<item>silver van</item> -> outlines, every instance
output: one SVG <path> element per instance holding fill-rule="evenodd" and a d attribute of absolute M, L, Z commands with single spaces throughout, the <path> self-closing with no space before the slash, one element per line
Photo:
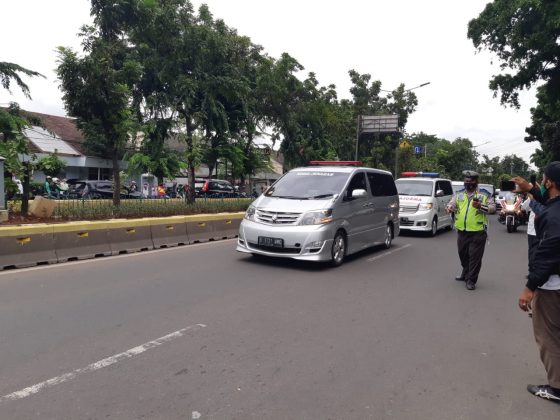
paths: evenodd
<path fill-rule="evenodd" d="M 447 179 L 443 179 L 436 177 L 440 174 L 432 173 L 435 177 L 423 176 L 423 173 L 417 173 L 421 176 L 413 175 L 416 173 L 406 172 L 407 177 L 400 178 L 395 181 L 399 195 L 400 203 L 400 225 L 402 230 L 421 231 L 429 233 L 431 236 L 435 236 L 438 230 L 444 228 L 452 228 L 453 222 L 451 215 L 447 213 L 446 207 L 453 195 L 453 190 L 451 181 Z"/>
<path fill-rule="evenodd" d="M 362 167 L 345 166 L 331 161 L 330 165 L 297 168 L 286 173 L 250 205 L 240 226 L 237 251 L 251 254 L 311 261 L 329 261 L 335 266 L 341 265 L 346 256 L 372 246 L 380 244 L 389 249 L 395 236 L 399 234 L 399 220 L 398 216 L 399 200 L 392 174 L 385 171 Z"/>

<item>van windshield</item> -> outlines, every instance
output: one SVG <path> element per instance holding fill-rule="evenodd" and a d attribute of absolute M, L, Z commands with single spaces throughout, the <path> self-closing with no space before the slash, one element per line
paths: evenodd
<path fill-rule="evenodd" d="M 311 170 L 309 171 L 296 171 L 287 173 L 265 192 L 265 196 L 270 197 L 293 199 L 328 199 L 336 194 L 340 194 L 348 178 L 348 173 L 316 171 Z"/>
<path fill-rule="evenodd" d="M 429 181 L 418 181 L 400 180 L 396 180 L 395 182 L 399 195 L 418 196 L 432 196 L 433 188 L 433 182 Z"/>

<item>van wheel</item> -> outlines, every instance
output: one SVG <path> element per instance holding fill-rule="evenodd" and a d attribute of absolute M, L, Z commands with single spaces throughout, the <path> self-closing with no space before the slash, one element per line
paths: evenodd
<path fill-rule="evenodd" d="M 438 225 L 437 218 L 435 218 L 432 220 L 431 227 L 430 236 L 434 237 L 437 233 L 438 229 Z"/>
<path fill-rule="evenodd" d="M 346 239 L 342 231 L 338 231 L 335 236 L 333 242 L 331 250 L 331 265 L 335 267 L 339 266 L 343 263 L 346 252 Z"/>
<path fill-rule="evenodd" d="M 386 227 L 384 243 L 384 248 L 387 249 L 391 248 L 392 244 L 393 234 L 393 229 L 391 225 L 387 225 Z"/>

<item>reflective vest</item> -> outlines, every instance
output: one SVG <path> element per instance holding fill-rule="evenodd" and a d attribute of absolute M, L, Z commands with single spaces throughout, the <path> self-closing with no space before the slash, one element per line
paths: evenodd
<path fill-rule="evenodd" d="M 487 215 L 480 210 L 473 207 L 472 204 L 472 200 L 475 196 L 479 199 L 482 205 L 486 205 L 488 199 L 487 195 L 478 191 L 476 192 L 469 198 L 466 192 L 462 191 L 457 193 L 456 201 L 455 224 L 455 228 L 460 231 L 466 231 L 473 232 L 485 230 L 487 225 Z"/>

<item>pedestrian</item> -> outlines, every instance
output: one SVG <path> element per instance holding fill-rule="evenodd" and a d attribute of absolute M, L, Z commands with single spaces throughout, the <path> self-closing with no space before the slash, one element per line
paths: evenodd
<path fill-rule="evenodd" d="M 488 213 L 494 213 L 495 205 L 491 193 L 483 189 L 478 189 L 479 174 L 474 171 L 464 171 L 464 189 L 455 193 L 447 206 L 447 211 L 455 214 L 455 221 L 454 225 L 457 232 L 457 242 L 458 252 L 463 272 L 455 280 L 464 281 L 467 290 L 475 290 L 481 266 L 487 238 Z"/>
<path fill-rule="evenodd" d="M 143 198 L 150 198 L 150 188 L 148 183 L 146 182 L 143 184 L 142 193 Z"/>
<path fill-rule="evenodd" d="M 535 222 L 536 234 L 539 239 L 525 287 L 518 300 L 518 305 L 522 311 L 532 311 L 532 318 L 534 335 L 541 358 L 547 374 L 548 384 L 540 385 L 528 385 L 527 390 L 534 395 L 549 400 L 560 403 L 560 161 L 556 161 L 549 164 L 545 169 L 540 189 L 540 195 L 544 204 L 542 211 L 535 216 Z M 519 177 L 514 179 L 520 190 L 525 192 L 534 191 L 534 185 Z"/>
<path fill-rule="evenodd" d="M 166 194 L 166 190 L 164 184 L 160 184 L 157 189 L 158 197 L 161 199 L 165 198 Z"/>
<path fill-rule="evenodd" d="M 523 203 L 521 207 L 523 210 L 529 214 L 528 219 L 527 227 L 528 249 L 528 260 L 529 272 L 538 245 L 539 239 L 537 235 L 534 222 L 536 215 L 542 211 L 544 206 L 532 198 L 531 194 L 527 194 L 527 199 Z"/>
<path fill-rule="evenodd" d="M 130 186 L 129 188 L 130 192 L 137 192 L 138 189 L 136 181 L 132 180 L 134 181 L 131 181 Z"/>

